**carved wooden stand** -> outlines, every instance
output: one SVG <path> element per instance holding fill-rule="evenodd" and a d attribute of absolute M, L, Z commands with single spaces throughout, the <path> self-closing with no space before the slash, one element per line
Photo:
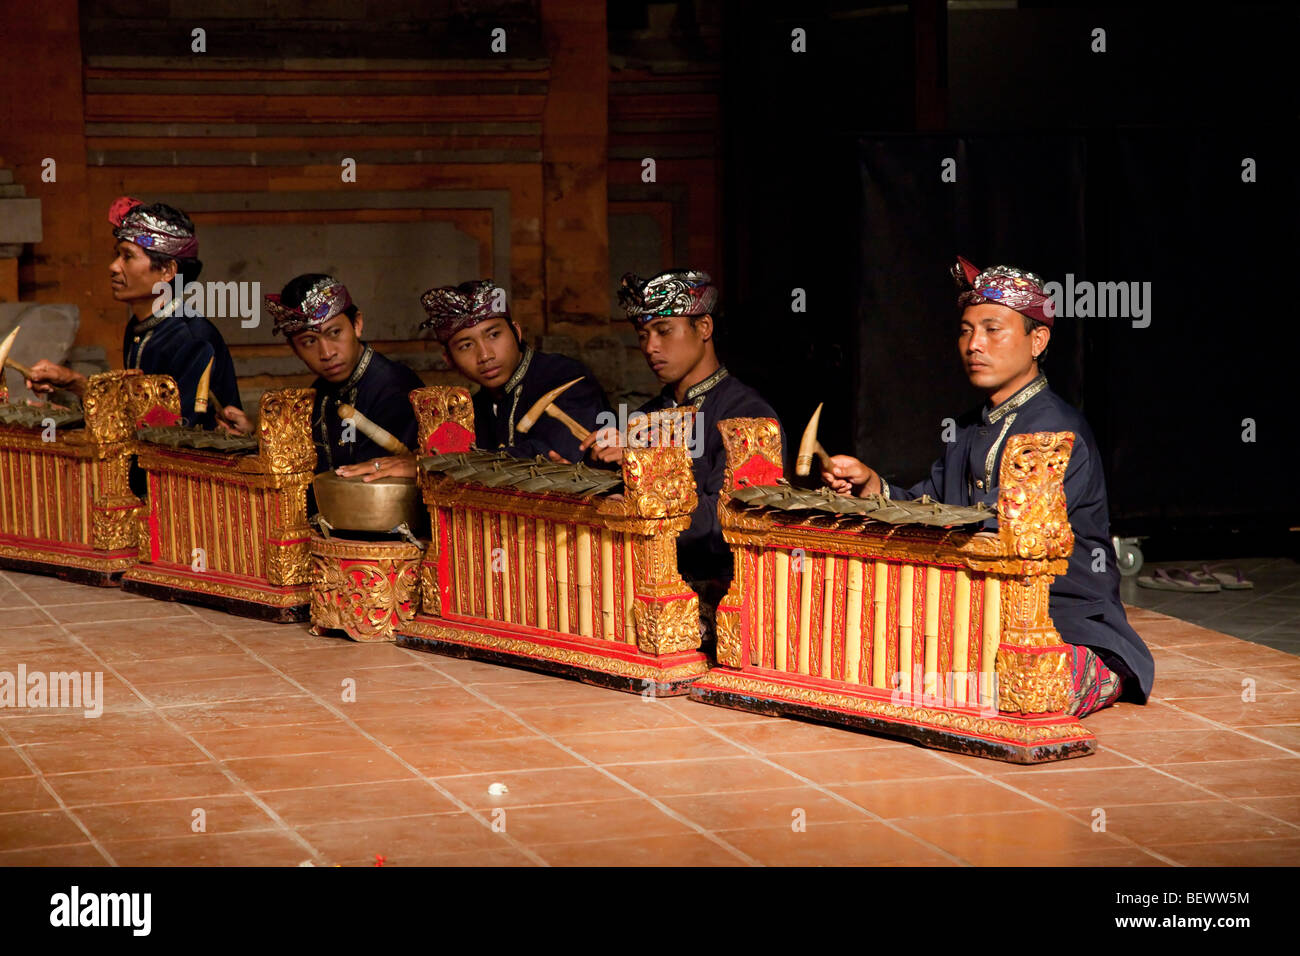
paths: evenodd
<path fill-rule="evenodd" d="M 305 491 L 313 476 L 316 455 L 309 428 L 314 394 L 312 389 L 270 390 L 262 396 L 258 429 L 258 454 L 250 455 L 139 443 L 138 462 L 148 475 L 148 505 L 141 512 L 139 532 L 139 563 L 123 576 L 123 589 L 158 598 L 210 606 L 233 614 L 281 622 L 306 620 L 311 592 Z"/>
<path fill-rule="evenodd" d="M 1062 484 L 1074 438 L 1069 432 L 1011 436 L 1002 458 L 997 534 L 887 525 L 860 518 L 805 518 L 801 513 L 746 509 L 726 493 L 741 487 L 736 476 L 780 467 L 780 445 L 775 423 L 765 419 L 736 419 L 721 423 L 728 450 L 727 484 L 719 505 L 722 525 L 736 562 L 733 584 L 717 611 L 718 666 L 690 688 L 692 699 L 757 712 L 805 717 L 913 739 L 928 746 L 1026 764 L 1093 753 L 1096 741 L 1077 719 L 1064 713 L 1071 695 L 1070 656 L 1048 614 L 1048 591 L 1053 575 L 1065 573 L 1073 544 Z"/>
<path fill-rule="evenodd" d="M 44 441 L 43 429 L 0 424 L 0 567 L 34 573 L 47 574 L 86 584 L 114 587 L 137 558 L 136 513 L 142 504 L 128 486 L 136 425 L 142 421 L 171 421 L 180 415 L 175 386 L 157 376 L 144 376 L 137 370 L 100 373 L 89 378 L 84 399 L 85 427 L 54 431 L 54 441 Z"/>
<path fill-rule="evenodd" d="M 336 537 L 327 539 L 313 533 L 310 543 L 312 574 L 310 617 L 313 633 L 319 634 L 326 630 L 341 630 L 354 640 L 361 642 L 389 642 L 395 640 L 397 630 L 412 620 L 419 606 L 419 569 L 423 550 L 415 545 L 398 541 L 359 541 Z"/>
<path fill-rule="evenodd" d="M 680 446 L 629 450 L 623 465 L 623 495 L 586 498 L 487 487 L 428 472 L 420 476 L 434 536 L 421 567 L 422 608 L 413 621 L 402 627 L 397 641 L 405 646 L 551 672 L 629 692 L 677 695 L 708 668 L 699 647 L 698 598 L 677 573 L 675 539 L 689 523 L 696 500 L 687 449 Z M 422 450 L 427 454 L 470 450 L 474 431 L 470 394 L 463 388 L 429 387 L 412 392 Z"/>

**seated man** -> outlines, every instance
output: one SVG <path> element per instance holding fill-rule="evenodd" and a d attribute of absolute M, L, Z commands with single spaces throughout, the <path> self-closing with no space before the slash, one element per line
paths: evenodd
<path fill-rule="evenodd" d="M 109 220 L 114 227 L 115 257 L 110 266 L 112 297 L 129 305 L 131 316 L 124 331 L 123 368 L 140 369 L 147 374 L 167 374 L 177 380 L 183 423 L 213 428 L 216 418 L 215 406 L 196 416 L 195 403 L 202 374 L 211 362 L 209 387 L 221 403 L 238 410 L 241 406 L 233 360 L 220 332 L 207 318 L 188 315 L 180 297 L 173 297 L 155 313 L 154 306 L 160 295 L 155 289 L 157 282 L 171 284 L 179 275 L 181 289 L 186 282 L 196 280 L 202 268 L 194 225 L 185 213 L 161 202 L 147 205 L 136 199 L 121 197 L 110 207 Z M 43 359 L 31 366 L 34 377 L 27 385 L 40 394 L 62 387 L 83 398 L 86 376 Z"/>
<path fill-rule="evenodd" d="M 453 367 L 481 388 L 473 396 L 477 448 L 504 451 L 515 457 L 545 456 L 553 451 L 571 461 L 580 458 L 579 440 L 559 419 L 544 414 L 526 434 L 516 433 L 516 425 L 538 399 L 551 390 L 575 379 L 581 379 L 556 399 L 554 405 L 588 431 L 595 428 L 598 414 L 610 408 L 601 388 L 585 364 L 563 355 L 540 352 L 523 343 L 522 331 L 509 315 L 504 291 L 486 279 L 427 290 L 420 299 L 428 316 L 419 328 L 432 328 Z"/>
<path fill-rule="evenodd" d="M 417 424 L 408 394 L 423 384 L 413 370 L 380 354 L 362 339 L 364 318 L 341 281 L 325 274 L 304 274 L 289 281 L 279 295 L 265 295 L 266 306 L 274 320 L 274 334 L 285 334 L 293 351 L 318 378 L 311 385 L 316 391 L 311 424 L 317 451 L 317 473 L 333 469 L 342 477 L 363 476 L 366 482 L 381 477 L 414 477 Z M 410 453 L 397 455 L 368 436 L 363 425 L 349 426 L 339 411 L 340 405 L 347 405 L 401 442 Z M 252 431 L 252 423 L 235 409 L 224 410 L 240 432 Z"/>
<path fill-rule="evenodd" d="M 682 577 L 694 586 L 701 598 L 702 612 L 707 621 L 733 577 L 730 551 L 723 539 L 718 513 L 718 501 L 725 475 L 726 452 L 716 423 L 724 419 L 745 417 L 778 419 L 773 409 L 755 390 L 736 379 L 720 362 L 715 349 L 713 312 L 719 292 L 706 272 L 691 270 L 668 270 L 646 281 L 631 273 L 623 276 L 619 300 L 636 329 L 642 353 L 664 389 L 638 411 L 647 412 L 687 405 L 695 405 L 699 418 L 692 432 L 703 446 L 690 449 L 698 502 L 689 527 L 678 539 L 678 566 Z M 613 463 L 621 461 L 626 438 L 613 429 L 603 429 L 582 444 L 594 460 Z"/>
<path fill-rule="evenodd" d="M 1000 265 L 981 272 L 960 257 L 952 272 L 961 290 L 958 302 L 961 312 L 958 350 L 970 382 L 989 396 L 986 403 L 958 420 L 959 430 L 925 480 L 908 489 L 892 488 L 876 472 L 851 456 L 833 456 L 831 472 L 822 471 L 823 480 L 838 492 L 909 499 L 925 495 L 950 505 L 997 504 L 1001 454 L 1008 435 L 1035 432 L 1074 432 L 1075 440 L 1064 480 L 1068 514 L 1075 540 L 1067 574 L 1056 578 L 1050 586 L 1050 614 L 1063 639 L 1073 647 L 1074 696 L 1070 712 L 1081 716 L 1116 701 L 1121 694 L 1140 703 L 1148 699 L 1154 676 L 1154 661 L 1147 647 L 1127 621 L 1119 596 L 1119 574 L 1110 537 L 1105 479 L 1095 440 L 1085 419 L 1048 388 L 1039 366 L 1050 337 L 1055 312 L 1038 275 Z"/>

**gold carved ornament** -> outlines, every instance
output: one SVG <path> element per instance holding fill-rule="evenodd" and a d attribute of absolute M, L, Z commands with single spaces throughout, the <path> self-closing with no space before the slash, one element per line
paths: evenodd
<path fill-rule="evenodd" d="M 413 556 L 403 558 L 381 557 L 367 559 L 353 555 L 350 559 L 322 552 L 318 538 L 313 542 L 312 565 L 311 620 L 316 627 L 339 629 L 359 640 L 393 640 L 398 629 L 414 618 L 418 606 L 419 552 L 412 547 Z"/>
<path fill-rule="evenodd" d="M 638 648 L 644 653 L 662 655 L 699 648 L 700 639 L 698 599 L 692 591 L 689 597 L 682 597 L 666 601 L 650 601 L 634 598 L 633 611 L 634 625 Z"/>
<path fill-rule="evenodd" d="M 314 473 L 316 463 L 316 451 L 311 431 L 311 421 L 315 391 L 311 388 L 270 390 L 262 394 L 258 424 L 258 456 L 270 474 Z"/>
<path fill-rule="evenodd" d="M 468 389 L 458 386 L 425 386 L 412 391 L 408 397 L 417 419 L 418 451 L 423 455 L 429 447 L 430 439 L 441 425 L 449 423 L 459 426 L 473 436 L 475 427 L 472 398 Z"/>
<path fill-rule="evenodd" d="M 652 519 L 690 515 L 696 507 L 697 499 L 694 477 L 688 451 L 684 444 L 662 444 L 656 447 L 626 449 L 622 465 L 624 480 L 624 496 L 630 511 L 638 517 Z"/>

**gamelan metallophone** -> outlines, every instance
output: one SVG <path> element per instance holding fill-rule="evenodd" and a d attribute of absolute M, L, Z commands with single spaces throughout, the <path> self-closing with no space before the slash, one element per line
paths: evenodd
<path fill-rule="evenodd" d="M 142 431 L 136 444 L 139 467 L 148 474 L 148 506 L 140 510 L 138 562 L 123 577 L 123 589 L 159 598 L 205 605 L 241 615 L 276 621 L 299 621 L 307 619 L 310 597 L 310 564 L 306 493 L 315 468 L 316 454 L 310 431 L 313 389 L 268 390 L 261 398 L 256 438 L 241 438 L 191 429 L 157 428 Z"/>
<path fill-rule="evenodd" d="M 137 425 L 169 424 L 179 420 L 179 399 L 173 381 L 130 370 L 96 374 L 88 380 L 81 413 L 38 406 L 0 404 L 0 568 L 54 575 L 83 583 L 105 586 L 115 585 L 137 558 L 136 513 L 141 504 L 128 485 Z"/>
<path fill-rule="evenodd" d="M 1073 543 L 1062 483 L 1074 439 L 1069 432 L 1011 436 L 1002 456 L 997 533 L 933 525 L 968 525 L 994 515 L 927 502 L 847 499 L 829 492 L 803 493 L 772 481 L 780 472 L 780 440 L 775 421 L 735 418 L 720 423 L 729 458 L 726 485 L 718 507 L 725 538 L 734 552 L 734 580 L 717 613 L 717 666 L 689 689 L 692 699 L 763 713 L 800 716 L 910 738 L 930 746 L 1027 764 L 1092 753 L 1096 739 L 1066 712 L 1072 690 L 1070 656 L 1048 614 L 1049 583 L 1065 571 Z M 767 477 L 756 485 L 745 478 L 756 473 Z"/>
<path fill-rule="evenodd" d="M 473 449 L 474 421 L 469 392 L 464 388 L 431 386 L 414 391 L 411 398 L 419 423 L 423 492 L 430 513 L 432 540 L 421 565 L 421 611 L 399 629 L 399 644 L 559 673 L 626 691 L 668 695 L 684 693 L 687 683 L 707 671 L 707 659 L 699 649 L 698 598 L 677 573 L 675 541 L 688 524 L 697 500 L 688 452 L 683 443 L 628 450 L 620 472 L 516 458 Z M 664 419 L 664 432 L 680 428 L 681 415 Z"/>

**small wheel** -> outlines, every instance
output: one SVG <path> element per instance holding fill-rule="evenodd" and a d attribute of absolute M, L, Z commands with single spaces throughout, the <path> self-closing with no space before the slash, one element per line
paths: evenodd
<path fill-rule="evenodd" d="M 1130 577 L 1138 574 L 1143 565 L 1143 554 L 1134 539 L 1123 539 L 1115 538 L 1114 543 L 1116 551 L 1118 569 L 1122 576 Z"/>

